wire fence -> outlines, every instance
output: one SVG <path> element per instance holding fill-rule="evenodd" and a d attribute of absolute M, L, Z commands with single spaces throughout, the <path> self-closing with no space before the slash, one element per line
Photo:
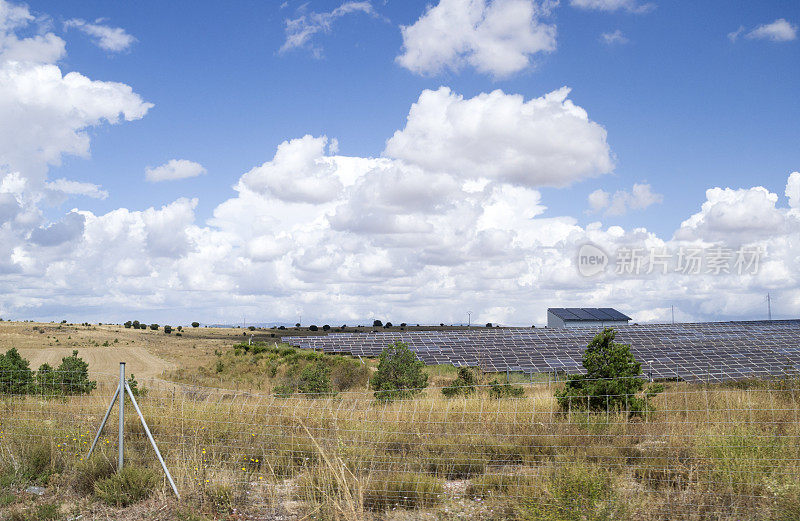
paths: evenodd
<path fill-rule="evenodd" d="M 519 396 L 498 396 L 490 386 L 477 386 L 474 391 L 447 398 L 439 388 L 426 388 L 408 400 L 380 401 L 369 391 L 319 395 L 260 394 L 180 384 L 158 379 L 141 380 L 136 388 L 138 403 L 183 496 L 229 490 L 252 508 L 332 508 L 341 513 L 378 512 L 399 508 L 426 511 L 470 512 L 476 509 L 518 509 L 533 519 L 775 519 L 800 513 L 800 393 L 797 378 L 719 383 L 664 382 L 664 390 L 650 398 L 647 409 L 634 411 L 628 406 L 634 395 L 606 395 L 606 407 L 591 407 L 577 399 L 558 400 L 554 393 L 564 385 L 553 382 L 521 382 Z M 49 374 L 50 380 L 21 384 L 17 374 L 0 371 L 0 461 L 15 461 L 14 452 L 31 443 L 47 443 L 68 466 L 84 459 L 118 381 L 110 375 L 99 376 L 91 388 L 75 386 L 76 379 L 66 374 Z M 156 467 L 155 459 L 137 417 L 126 417 L 126 464 Z M 115 412 L 100 442 L 99 456 L 115 461 L 117 422 Z"/>

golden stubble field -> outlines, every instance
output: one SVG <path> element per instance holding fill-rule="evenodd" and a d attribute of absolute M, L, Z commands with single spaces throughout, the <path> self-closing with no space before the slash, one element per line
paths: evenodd
<path fill-rule="evenodd" d="M 232 345 L 248 338 L 240 328 L 186 328 L 180 336 L 164 334 L 163 329 L 156 331 L 127 329 L 120 325 L 72 325 L 68 324 L 2 321 L 0 325 L 0 352 L 4 352 L 13 347 L 17 348 L 22 356 L 30 360 L 32 369 L 36 369 L 44 362 L 56 367 L 64 356 L 69 356 L 75 348 L 87 363 L 91 374 L 116 374 L 121 361 L 127 362 L 127 372 L 146 377 L 158 377 L 167 372 L 180 368 L 192 370 L 214 359 L 214 350 L 226 350 Z"/>

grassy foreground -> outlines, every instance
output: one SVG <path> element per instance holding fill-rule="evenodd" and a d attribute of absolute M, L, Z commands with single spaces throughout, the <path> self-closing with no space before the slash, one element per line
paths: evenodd
<path fill-rule="evenodd" d="M 365 389 L 318 398 L 247 393 L 149 380 L 140 404 L 182 495 L 181 502 L 173 499 L 131 406 L 126 417 L 126 473 L 115 475 L 117 422 L 115 411 L 92 461 L 83 460 L 116 382 L 101 379 L 91 395 L 66 397 L 0 396 L 0 519 L 134 519 L 436 519 L 583 520 L 618 519 L 800 519 L 800 392 L 796 381 L 751 382 L 712 386 L 671 382 L 654 400 L 655 410 L 634 420 L 619 412 L 593 413 L 559 411 L 552 384 L 526 384 L 522 397 L 494 399 L 484 387 L 468 397 L 448 398 L 432 387 L 413 400 L 379 403 Z M 258 362 L 279 374 L 286 370 L 275 359 Z M 46 487 L 42 497 L 24 491 L 31 483 Z"/>

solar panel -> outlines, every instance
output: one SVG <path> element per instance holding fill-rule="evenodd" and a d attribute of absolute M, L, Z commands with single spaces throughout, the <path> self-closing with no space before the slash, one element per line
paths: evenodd
<path fill-rule="evenodd" d="M 800 320 L 779 321 L 725 322 L 719 323 L 629 325 L 616 327 L 616 341 L 630 345 L 632 353 L 641 362 L 644 373 L 656 378 L 682 378 L 688 380 L 720 381 L 753 377 L 778 376 L 797 373 L 800 367 Z M 357 333 L 336 333 L 314 337 L 285 337 L 285 341 L 302 348 L 319 349 L 325 352 L 375 357 L 394 340 L 403 340 L 424 363 L 478 366 L 488 371 L 510 371 L 522 367 L 531 372 L 551 373 L 555 370 L 573 373 L 584 372 L 580 363 L 583 351 L 600 327 L 588 327 L 579 329 L 524 329 L 520 328 L 454 331 L 428 331 Z"/>
<path fill-rule="evenodd" d="M 631 318 L 615 309 L 611 308 L 595 308 L 604 313 L 608 316 L 610 320 L 618 321 L 627 320 L 631 320 Z"/>

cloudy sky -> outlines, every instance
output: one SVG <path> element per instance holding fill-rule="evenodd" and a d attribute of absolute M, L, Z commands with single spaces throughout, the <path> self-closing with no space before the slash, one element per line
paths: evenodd
<path fill-rule="evenodd" d="M 413 323 L 472 322 L 518 325 L 543 324 L 548 306 L 613 306 L 642 321 L 676 320 L 766 319 L 769 292 L 775 318 L 800 316 L 800 4 L 793 2 L 648 2 L 640 0 L 298 0 L 254 2 L 0 1 L 0 318 L 74 321 L 247 322 L 364 323 L 372 318 Z M 579 251 L 598 253 L 602 268 L 589 273 L 581 268 Z"/>

